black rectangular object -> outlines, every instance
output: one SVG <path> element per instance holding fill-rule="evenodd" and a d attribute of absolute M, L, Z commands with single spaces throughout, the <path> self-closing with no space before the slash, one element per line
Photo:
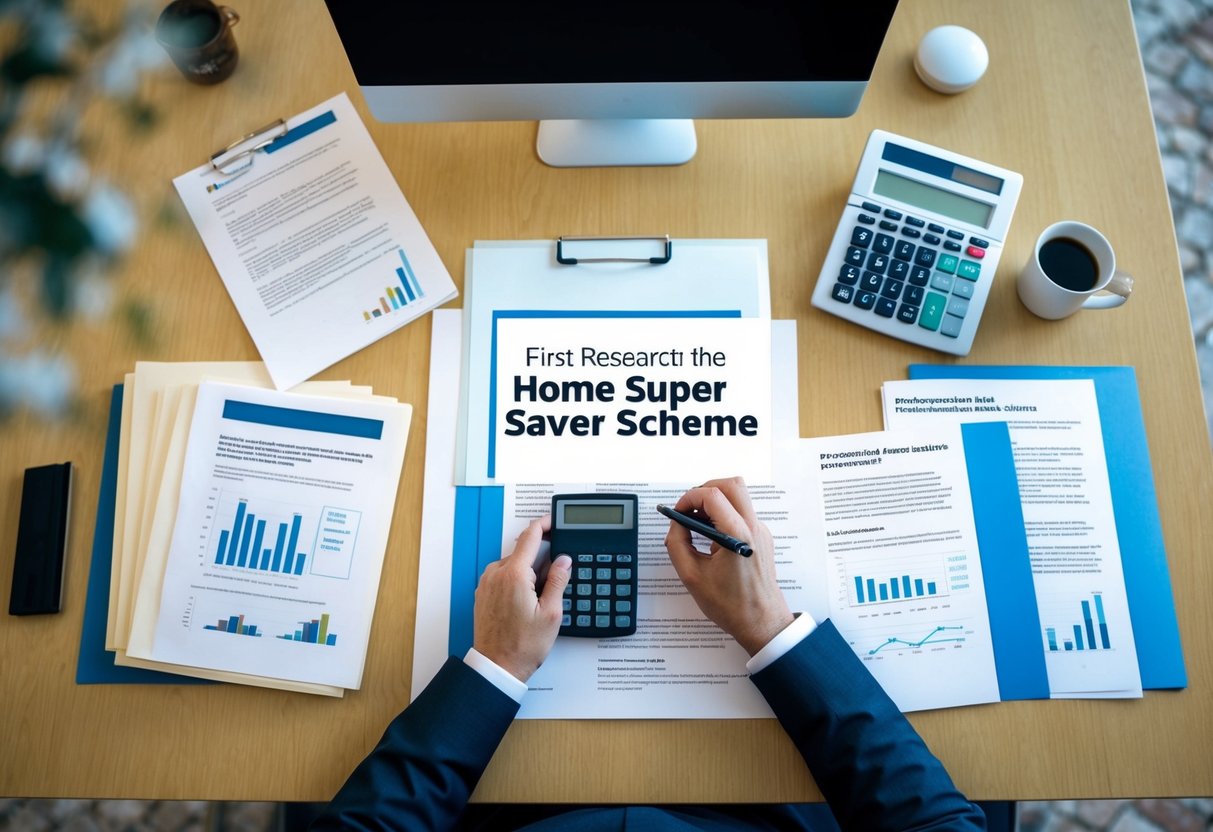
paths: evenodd
<path fill-rule="evenodd" d="M 70 462 L 25 469 L 9 610 L 10 615 L 58 613 L 61 607 L 64 572 L 64 558 L 69 512 L 72 471 Z"/>
<path fill-rule="evenodd" d="M 637 627 L 638 549 L 638 497 L 633 494 L 588 493 L 584 494 L 556 494 L 552 499 L 551 558 L 567 553 L 572 559 L 572 571 L 563 599 L 563 616 L 559 634 L 563 636 L 606 638 L 633 635 Z"/>

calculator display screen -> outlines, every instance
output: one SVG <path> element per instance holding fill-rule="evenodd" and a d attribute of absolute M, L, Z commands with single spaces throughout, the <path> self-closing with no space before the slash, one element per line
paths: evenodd
<path fill-rule="evenodd" d="M 565 504 L 563 511 L 563 519 L 564 525 L 586 525 L 623 524 L 625 516 L 625 510 L 622 504 Z"/>
<path fill-rule="evenodd" d="M 875 194 L 884 196 L 964 222 L 986 229 L 995 208 L 991 205 L 884 170 L 878 170 L 872 190 Z"/>

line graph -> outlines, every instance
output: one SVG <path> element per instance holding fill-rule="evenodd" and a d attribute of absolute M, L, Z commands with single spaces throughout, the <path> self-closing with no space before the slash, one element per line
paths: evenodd
<path fill-rule="evenodd" d="M 949 631 L 961 631 L 966 629 L 962 626 L 938 626 L 919 641 L 908 641 L 898 637 L 890 637 L 884 642 L 869 651 L 867 655 L 874 655 L 886 648 L 894 649 L 917 648 L 930 644 L 956 643 L 966 641 L 965 636 L 941 638 L 936 638 L 941 632 L 945 634 Z"/>

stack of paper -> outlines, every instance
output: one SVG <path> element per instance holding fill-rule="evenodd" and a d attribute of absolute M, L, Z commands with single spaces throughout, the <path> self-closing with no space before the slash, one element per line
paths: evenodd
<path fill-rule="evenodd" d="M 395 496 L 402 468 L 412 407 L 345 382 L 309 382 L 286 394 L 275 390 L 264 365 L 259 363 L 140 364 L 125 379 L 117 477 L 112 568 L 105 645 L 119 665 L 156 669 L 197 677 L 337 696 L 359 687 Z"/>
<path fill-rule="evenodd" d="M 886 425 L 918 428 L 941 423 L 1006 421 L 1011 436 L 1038 609 L 1036 637 L 1046 658 L 1051 694 L 1055 698 L 1135 696 L 1143 689 L 1183 688 L 1187 681 L 1134 369 L 1127 367 L 911 365 L 909 382 L 886 382 L 882 390 Z"/>

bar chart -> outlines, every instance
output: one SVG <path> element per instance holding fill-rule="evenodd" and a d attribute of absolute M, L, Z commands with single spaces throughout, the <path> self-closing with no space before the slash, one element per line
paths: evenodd
<path fill-rule="evenodd" d="M 259 637 L 263 636 L 256 625 L 246 624 L 244 614 L 230 616 L 224 619 L 220 619 L 214 624 L 203 625 L 204 630 L 213 631 L 244 636 Z"/>
<path fill-rule="evenodd" d="M 212 543 L 213 565 L 296 576 L 303 575 L 309 560 L 308 550 L 315 535 L 315 521 L 309 511 L 265 500 L 254 503 L 242 496 L 225 493 L 218 498 L 215 512 L 226 519 Z"/>
<path fill-rule="evenodd" d="M 394 269 L 399 285 L 391 284 L 384 287 L 384 294 L 378 298 L 378 305 L 363 311 L 364 321 L 370 321 L 397 311 L 406 307 L 425 295 L 402 249 L 397 249 L 402 264 Z"/>
<path fill-rule="evenodd" d="M 853 608 L 862 608 L 885 604 L 890 605 L 914 602 L 933 604 L 955 592 L 968 588 L 970 577 L 968 555 L 963 552 L 933 552 L 927 551 L 907 554 L 841 553 L 835 557 L 838 566 L 836 595 L 838 602 Z"/>
<path fill-rule="evenodd" d="M 1049 652 L 1104 650 L 1113 649 L 1106 620 L 1102 597 L 1101 593 L 1092 593 L 1090 598 L 1085 598 L 1080 601 L 1081 621 L 1070 625 L 1063 625 L 1060 629 L 1056 626 L 1046 626 L 1045 631 Z"/>
<path fill-rule="evenodd" d="M 277 639 L 325 646 L 335 646 L 337 637 L 335 633 L 329 632 L 329 614 L 325 613 L 318 618 L 299 622 L 299 627 L 292 632 L 276 636 Z"/>
<path fill-rule="evenodd" d="M 854 604 L 859 605 L 915 598 L 932 597 L 940 594 L 936 581 L 906 574 L 886 577 L 880 580 L 858 574 L 853 576 L 854 586 Z"/>

